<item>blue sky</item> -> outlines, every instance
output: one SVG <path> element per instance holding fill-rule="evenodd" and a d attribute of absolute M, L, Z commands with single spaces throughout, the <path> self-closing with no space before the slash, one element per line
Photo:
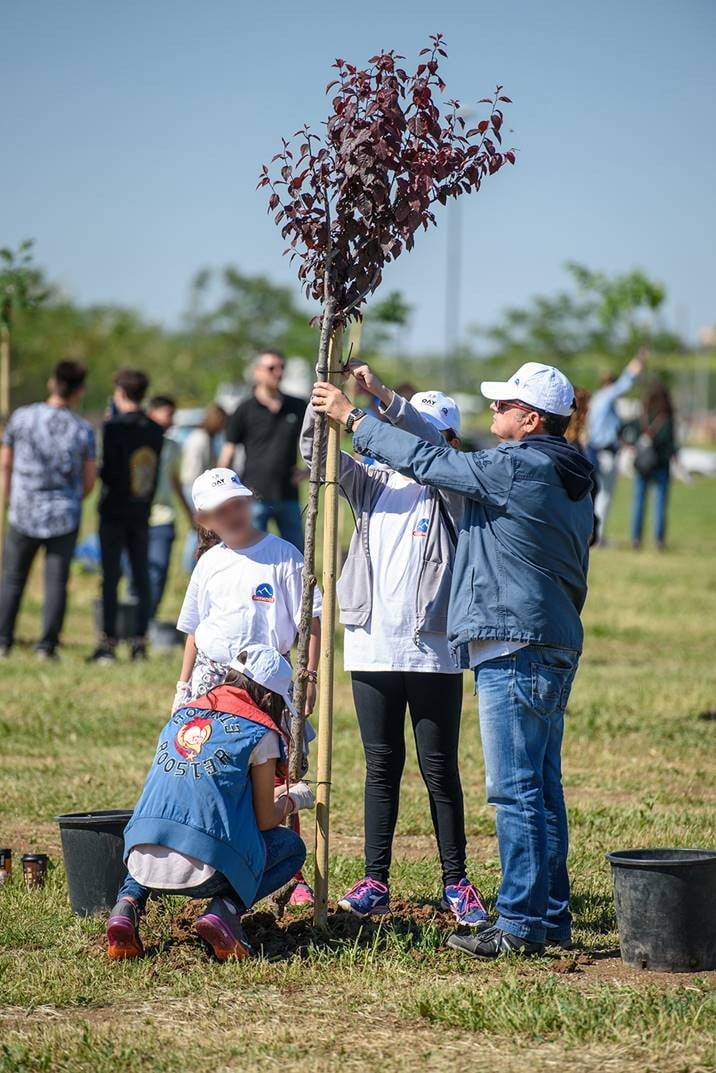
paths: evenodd
<path fill-rule="evenodd" d="M 711 0 L 512 0 L 489 4 L 478 0 L 313 0 L 256 4 L 238 0 L 1 0 L 0 244 L 35 237 L 38 258 L 80 302 L 123 302 L 172 324 L 186 303 L 188 283 L 196 268 L 234 261 L 242 270 L 293 281 L 278 231 L 265 213 L 264 194 L 255 190 L 256 173 L 286 135 L 306 121 L 318 125 L 328 110 L 323 91 L 336 55 L 361 63 L 381 47 L 396 47 L 412 61 L 430 32 L 444 32 L 450 55 L 443 72 L 451 95 L 470 105 L 501 82 L 515 103 L 507 110 L 519 164 L 504 170 L 462 204 L 462 324 L 491 321 L 502 307 L 563 285 L 562 264 L 570 258 L 611 272 L 641 266 L 669 287 L 667 320 L 694 335 L 699 325 L 716 321 L 716 139 L 714 135 L 716 4 Z M 441 347 L 444 336 L 446 221 L 442 213 L 437 230 L 426 235 L 386 274 L 386 288 L 400 288 L 416 308 L 408 342 L 414 351 Z"/>

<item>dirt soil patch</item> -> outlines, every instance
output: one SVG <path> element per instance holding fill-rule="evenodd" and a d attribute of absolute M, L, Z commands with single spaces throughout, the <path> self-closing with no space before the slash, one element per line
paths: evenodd
<path fill-rule="evenodd" d="M 348 942 L 371 948 L 386 934 L 385 923 L 389 923 L 391 933 L 418 941 L 424 928 L 431 924 L 447 929 L 451 927 L 452 916 L 432 903 L 418 904 L 395 900 L 389 914 L 381 920 L 361 920 L 346 912 L 336 909 L 329 910 L 326 927 L 314 926 L 312 909 L 300 912 L 288 911 L 281 920 L 271 911 L 261 910 L 245 915 L 242 921 L 248 938 L 257 953 L 269 960 L 283 960 L 296 956 L 305 957 L 310 948 L 333 948 L 344 945 Z M 173 919 L 170 934 L 171 941 L 175 943 L 195 942 L 194 924 L 205 908 L 206 902 L 188 901 Z"/>
<path fill-rule="evenodd" d="M 361 920 L 337 908 L 330 908 L 325 929 L 314 926 L 311 910 L 288 912 L 279 920 L 273 912 L 262 910 L 247 914 L 243 919 L 246 934 L 257 953 L 272 962 L 307 956 L 310 949 L 335 949 L 348 943 L 371 948 L 389 942 L 387 925 L 392 936 L 397 935 L 417 943 L 412 955 L 417 962 L 428 955 L 416 947 L 424 929 L 430 926 L 450 932 L 454 927 L 453 917 L 434 903 L 418 903 L 395 899 L 389 914 L 378 920 Z M 548 970 L 571 978 L 576 985 L 603 982 L 638 984 L 654 984 L 665 987 L 684 986 L 695 980 L 706 980 L 716 990 L 716 971 L 695 974 L 645 971 L 628 966 L 622 961 L 617 948 L 590 952 L 575 949 L 549 959 Z M 200 943 L 194 931 L 194 923 L 204 910 L 206 903 L 187 901 L 173 919 L 170 934 L 171 943 Z M 437 951 L 447 951 L 449 947 L 441 945 Z"/>

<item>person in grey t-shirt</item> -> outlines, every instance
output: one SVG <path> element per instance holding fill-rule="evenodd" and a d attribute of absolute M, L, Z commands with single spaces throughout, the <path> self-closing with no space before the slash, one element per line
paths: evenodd
<path fill-rule="evenodd" d="M 7 656 L 13 644 L 15 624 L 23 593 L 34 558 L 41 547 L 45 549 L 45 592 L 42 634 L 36 646 L 38 656 L 51 659 L 55 654 L 65 614 L 67 583 L 79 526 L 83 499 L 92 490 L 96 478 L 95 439 L 91 425 L 72 411 L 79 405 L 85 390 L 86 368 L 81 362 L 67 360 L 56 364 L 49 382 L 47 401 L 18 408 L 7 423 L 0 458 L 0 472 L 9 500 L 8 528 L 4 548 L 2 579 L 0 587 L 0 659 Z"/>

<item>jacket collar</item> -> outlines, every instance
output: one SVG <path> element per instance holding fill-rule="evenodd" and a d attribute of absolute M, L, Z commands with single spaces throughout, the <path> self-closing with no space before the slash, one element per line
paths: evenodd
<path fill-rule="evenodd" d="M 244 718 L 276 732 L 282 739 L 287 747 L 288 740 L 284 730 L 274 722 L 272 718 L 258 707 L 246 691 L 233 686 L 221 685 L 211 690 L 206 694 L 190 701 L 190 707 L 225 712 Z"/>

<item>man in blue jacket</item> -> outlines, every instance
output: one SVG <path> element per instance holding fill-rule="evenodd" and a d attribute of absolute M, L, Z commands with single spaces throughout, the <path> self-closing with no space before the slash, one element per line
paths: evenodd
<path fill-rule="evenodd" d="M 312 400 L 314 408 L 345 424 L 357 452 L 370 455 L 422 483 L 463 494 L 466 506 L 455 558 L 448 623 L 451 646 L 460 666 L 474 668 L 479 700 L 480 725 L 485 762 L 488 802 L 495 806 L 502 875 L 495 926 L 471 935 L 452 935 L 450 945 L 476 957 L 496 957 L 504 953 L 541 954 L 546 945 L 571 946 L 571 921 L 567 867 L 568 831 L 561 777 L 561 749 L 565 711 L 584 639 L 580 616 L 587 592 L 588 547 L 593 523 L 591 464 L 563 438 L 574 406 L 574 388 L 555 367 L 527 362 L 506 383 L 483 383 L 481 389 L 494 413 L 491 430 L 501 442 L 495 449 L 468 453 L 429 444 L 366 415 L 330 384 L 316 383 Z"/>

